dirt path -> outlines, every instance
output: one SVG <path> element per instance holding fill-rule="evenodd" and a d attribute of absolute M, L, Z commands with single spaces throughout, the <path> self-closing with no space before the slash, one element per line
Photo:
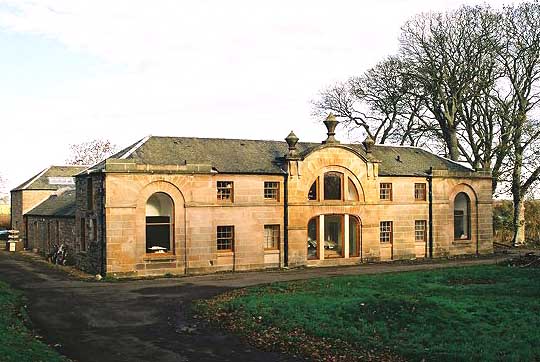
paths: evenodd
<path fill-rule="evenodd" d="M 257 272 L 213 275 L 166 279 L 113 282 L 92 282 L 76 280 L 57 270 L 2 251 L 0 255 L 0 279 L 9 283 L 12 287 L 23 291 L 28 300 L 28 311 L 35 328 L 46 337 L 48 343 L 61 345 L 59 349 L 61 353 L 77 361 L 101 362 L 140 361 L 180 362 L 185 361 L 257 361 L 296 361 L 297 359 L 279 354 L 261 351 L 251 347 L 234 336 L 227 335 L 199 323 L 190 316 L 189 307 L 193 300 L 210 297 L 234 288 L 279 281 L 306 279 L 324 276 L 349 275 L 433 269 L 444 267 L 484 264 L 492 264 L 507 257 L 499 255 L 490 258 L 417 264 L 377 264 L 335 268 L 302 269 L 274 272 Z"/>

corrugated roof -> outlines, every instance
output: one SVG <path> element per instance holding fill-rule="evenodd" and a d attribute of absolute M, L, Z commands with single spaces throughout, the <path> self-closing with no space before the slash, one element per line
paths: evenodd
<path fill-rule="evenodd" d="M 116 155 L 124 155 L 127 151 L 131 152 L 123 158 L 133 160 L 139 164 L 162 165 L 203 164 L 210 165 L 220 173 L 237 173 L 280 174 L 284 155 L 288 152 L 287 142 L 279 141 L 233 139 L 175 137 L 166 137 L 150 136 L 143 142 L 139 141 L 133 145 L 138 145 L 134 150 L 132 145 Z M 363 144 L 340 144 L 354 150 L 363 157 L 376 159 L 380 161 L 379 176 L 415 176 L 426 175 L 431 167 L 440 170 L 448 170 L 456 172 L 471 172 L 472 170 L 457 163 L 446 159 L 419 148 L 413 147 L 374 145 L 371 156 L 368 156 Z M 316 148 L 323 146 L 319 143 L 297 142 L 298 153 L 305 156 Z M 103 161 L 91 169 L 101 170 L 106 166 Z"/>
<path fill-rule="evenodd" d="M 73 188 L 62 192 L 61 191 L 56 195 L 52 195 L 44 201 L 25 214 L 25 215 L 38 216 L 70 217 L 74 217 L 76 208 L 76 192 Z"/>
<path fill-rule="evenodd" d="M 87 168 L 87 166 L 76 166 L 68 165 L 66 166 L 52 166 L 42 171 L 23 183 L 12 190 L 12 191 L 25 190 L 57 190 L 66 186 L 65 184 L 59 184 L 51 183 L 49 178 L 63 178 L 74 177 L 78 173 Z"/>

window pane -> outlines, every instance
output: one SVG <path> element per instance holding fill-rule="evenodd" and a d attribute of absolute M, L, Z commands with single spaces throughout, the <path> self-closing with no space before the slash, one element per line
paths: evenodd
<path fill-rule="evenodd" d="M 343 257 L 343 237 L 342 233 L 343 227 L 343 217 L 340 215 L 325 215 L 324 220 L 324 236 L 325 238 L 324 242 L 325 258 L 339 257 Z"/>
<path fill-rule="evenodd" d="M 358 201 L 359 199 L 358 191 L 357 190 L 355 185 L 351 179 L 349 177 L 348 180 L 348 196 L 347 200 L 354 201 Z"/>
<path fill-rule="evenodd" d="M 416 220 L 415 223 L 415 241 L 418 242 L 425 242 L 426 240 L 426 221 L 424 220 Z"/>
<path fill-rule="evenodd" d="M 308 193 L 308 200 L 317 200 L 318 195 L 317 194 L 317 181 L 318 180 L 314 181 L 310 188 L 309 192 Z"/>
<path fill-rule="evenodd" d="M 226 251 L 228 250 L 232 252 L 234 244 L 234 226 L 217 226 L 217 251 Z"/>
<path fill-rule="evenodd" d="M 426 200 L 426 187 L 425 183 L 416 183 L 415 186 L 415 200 L 424 201 Z"/>
<path fill-rule="evenodd" d="M 279 249 L 280 233 L 280 229 L 279 225 L 265 225 L 264 228 L 265 249 Z"/>
<path fill-rule="evenodd" d="M 146 244 L 148 252 L 158 252 L 159 250 L 168 251 L 170 247 L 170 225 L 154 225 L 150 224 L 146 226 Z"/>
<path fill-rule="evenodd" d="M 174 208 L 172 200 L 169 195 L 161 192 L 151 195 L 146 204 L 146 252 L 151 253 L 172 251 L 172 232 L 173 210 Z"/>
<path fill-rule="evenodd" d="M 233 182 L 231 181 L 217 181 L 217 199 L 221 201 L 232 201 L 233 189 Z"/>
<path fill-rule="evenodd" d="M 380 242 L 383 243 L 391 243 L 392 241 L 392 222 L 390 221 L 381 221 L 380 224 Z"/>
<path fill-rule="evenodd" d="M 170 221 L 170 217 L 168 216 L 147 216 L 146 219 L 146 223 L 148 224 L 165 223 L 169 223 Z"/>
<path fill-rule="evenodd" d="M 457 195 L 454 201 L 454 239 L 470 239 L 470 217 L 469 213 L 470 207 L 470 202 L 469 198 L 466 194 L 462 192 Z"/>
<path fill-rule="evenodd" d="M 279 183 L 277 182 L 264 182 L 264 197 L 265 199 L 274 200 L 278 200 L 279 190 Z"/>
<path fill-rule="evenodd" d="M 465 231 L 465 225 L 464 214 L 462 210 L 455 210 L 454 213 L 454 235 L 455 239 L 457 239 L 466 238 Z"/>
<path fill-rule="evenodd" d="M 324 174 L 324 200 L 342 200 L 342 194 L 341 190 L 342 186 L 342 174 L 338 172 L 328 172 Z"/>
<path fill-rule="evenodd" d="M 351 257 L 355 257 L 359 256 L 359 224 L 358 220 L 354 217 L 353 216 L 349 216 L 349 256 Z"/>
<path fill-rule="evenodd" d="M 315 217 L 309 221 L 308 226 L 307 255 L 308 259 L 316 259 L 317 257 L 317 229 L 318 217 Z"/>
<path fill-rule="evenodd" d="M 390 183 L 381 183 L 380 186 L 380 199 L 383 200 L 392 200 L 392 184 Z"/>

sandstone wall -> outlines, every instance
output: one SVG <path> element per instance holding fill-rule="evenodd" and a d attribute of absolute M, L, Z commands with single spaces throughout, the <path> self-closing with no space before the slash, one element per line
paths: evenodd
<path fill-rule="evenodd" d="M 105 208 L 107 251 L 107 272 L 116 275 L 148 275 L 170 273 L 174 274 L 191 273 L 205 273 L 214 271 L 259 269 L 278 266 L 283 263 L 282 244 L 278 250 L 264 251 L 264 225 L 280 225 L 280 240 L 283 245 L 283 176 L 278 176 L 207 174 L 132 174 L 108 173 L 106 179 L 106 195 Z M 174 203 L 174 243 L 171 253 L 159 254 L 146 253 L 146 203 L 150 196 L 157 192 L 163 192 L 170 196 Z M 218 251 L 216 243 L 218 226 L 234 226 L 234 247 L 232 251 Z M 234 194 L 232 202 L 217 201 L 216 181 L 234 181 Z M 280 196 L 278 201 L 264 199 L 264 181 L 280 182 Z"/>

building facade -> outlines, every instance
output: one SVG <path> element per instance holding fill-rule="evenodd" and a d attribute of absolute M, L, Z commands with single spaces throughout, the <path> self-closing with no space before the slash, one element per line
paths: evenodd
<path fill-rule="evenodd" d="M 344 145 L 335 140 L 333 131 L 336 121 L 331 117 L 327 120 L 328 138 L 320 144 L 299 142 L 292 131 L 286 142 L 166 137 L 147 137 L 76 176 L 75 247 L 98 272 L 119 277 L 249 270 L 281 267 L 349 265 L 370 261 L 379 261 L 492 253 L 492 217 L 491 176 L 489 171 L 476 171 L 418 148 L 376 145 L 369 139 L 362 144 Z"/>
<path fill-rule="evenodd" d="M 24 215 L 24 221 L 27 226 L 26 229 L 28 245 L 28 249 L 34 250 L 45 254 L 49 254 L 58 246 L 63 245 L 71 251 L 76 250 L 75 239 L 75 190 L 67 188 L 59 190 Z"/>
<path fill-rule="evenodd" d="M 11 191 L 11 228 L 19 231 L 19 236 L 26 249 L 38 249 L 34 243 L 36 230 L 30 230 L 25 216 L 35 208 L 56 194 L 60 191 L 68 189 L 74 189 L 75 185 L 75 181 L 74 176 L 88 167 L 85 166 L 50 166 L 12 190 Z M 33 233 L 31 238 L 28 237 L 29 233 Z M 54 215 L 44 215 L 51 218 Z M 59 216 L 64 219 L 64 214 Z M 74 219 L 74 214 L 71 218 Z"/>

